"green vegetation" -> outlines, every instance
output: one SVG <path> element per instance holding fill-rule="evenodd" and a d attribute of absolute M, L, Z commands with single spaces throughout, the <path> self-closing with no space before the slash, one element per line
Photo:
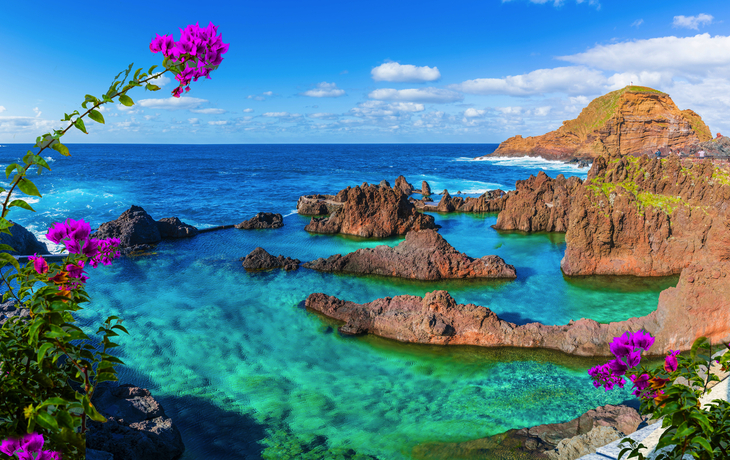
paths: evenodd
<path fill-rule="evenodd" d="M 698 114 L 691 110 L 687 109 L 682 111 L 683 116 L 690 122 L 692 128 L 698 137 L 701 142 L 712 140 L 712 136 L 711 132 L 709 128 L 704 122 Z"/>
<path fill-rule="evenodd" d="M 730 186 L 730 172 L 719 168 L 716 166 L 712 176 L 712 180 L 717 183 Z"/>

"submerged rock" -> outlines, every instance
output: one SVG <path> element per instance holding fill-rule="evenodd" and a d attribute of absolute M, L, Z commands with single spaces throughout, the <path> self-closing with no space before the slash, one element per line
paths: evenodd
<path fill-rule="evenodd" d="M 11 236 L 5 233 L 0 233 L 0 244 L 5 244 L 13 247 L 14 251 L 0 251 L 1 252 L 7 252 L 11 254 L 16 255 L 50 254 L 46 244 L 38 241 L 34 234 L 30 232 L 22 226 L 17 223 L 13 223 L 13 225 L 7 229 L 11 232 Z"/>
<path fill-rule="evenodd" d="M 282 268 L 288 271 L 297 269 L 301 260 L 288 258 L 281 255 L 275 257 L 270 254 L 261 247 L 257 247 L 245 257 L 241 259 L 243 262 L 242 266 L 248 270 L 265 270 Z"/>
<path fill-rule="evenodd" d="M 173 460 L 183 454 L 185 449 L 180 432 L 169 417 L 167 417 L 161 405 L 153 398 L 148 390 L 127 383 L 116 387 L 107 382 L 103 382 L 96 386 L 92 402 L 98 411 L 108 419 L 105 423 L 89 421 L 89 430 L 86 434 L 86 448 L 112 453 L 115 460 Z"/>
<path fill-rule="evenodd" d="M 234 226 L 238 229 L 274 229 L 284 227 L 282 214 L 265 212 L 259 212 L 252 218 Z"/>
<path fill-rule="evenodd" d="M 336 272 L 345 272 L 361 274 L 373 274 L 423 280 L 434 280 L 454 278 L 516 278 L 515 267 L 506 264 L 499 256 L 487 256 L 477 259 L 469 257 L 453 248 L 436 230 L 430 229 L 407 233 L 405 241 L 394 247 L 383 245 L 372 248 L 363 248 L 344 256 L 337 254 L 326 259 L 322 258 L 303 264 L 303 267 L 321 271 Z"/>

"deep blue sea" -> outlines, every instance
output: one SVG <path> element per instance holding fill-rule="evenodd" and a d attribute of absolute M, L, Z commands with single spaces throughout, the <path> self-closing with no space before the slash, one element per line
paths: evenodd
<path fill-rule="evenodd" d="M 606 392 L 593 388 L 585 370 L 600 361 L 545 351 L 403 344 L 374 337 L 341 337 L 332 322 L 302 308 L 309 293 L 322 292 L 358 302 L 403 294 L 421 295 L 436 289 L 447 289 L 459 303 L 483 304 L 508 321 L 561 324 L 587 316 L 603 323 L 647 314 L 656 308 L 659 292 L 677 281 L 611 277 L 568 279 L 558 268 L 565 248 L 563 234 L 500 233 L 492 229 L 497 214 L 434 214 L 442 235 L 457 249 L 475 258 L 495 253 L 517 268 L 517 281 L 482 281 L 418 282 L 379 277 L 328 274 L 307 270 L 246 273 L 239 260 L 256 247 L 306 261 L 380 244 L 396 245 L 401 239 L 374 240 L 309 234 L 302 229 L 310 220 L 295 214 L 299 195 L 336 192 L 345 187 L 388 180 L 392 184 L 400 173 L 417 188 L 426 179 L 433 190 L 477 196 L 489 189 L 513 190 L 516 181 L 540 172 L 586 177 L 587 169 L 536 159 L 473 159 L 494 151 L 497 145 L 69 145 L 72 157 L 43 152 L 53 171 L 32 176 L 44 198 L 29 198 L 37 213 L 14 208 L 9 217 L 29 229 L 54 252 L 62 250 L 44 238 L 50 224 L 70 217 L 90 221 L 92 228 L 116 218 L 133 204 L 141 206 L 155 219 L 175 216 L 199 228 L 238 223 L 263 210 L 285 215 L 282 229 L 249 231 L 233 229 L 205 233 L 191 239 L 161 242 L 152 256 L 119 259 L 111 266 L 91 270 L 87 289 L 93 301 L 77 314 L 78 322 L 90 336 L 108 315 L 121 316 L 130 334 L 119 337 L 118 355 L 127 365 L 116 367 L 121 381 L 149 388 L 181 431 L 187 449 L 183 460 L 333 458 L 353 451 L 387 460 L 409 459 L 414 446 L 427 442 L 464 441 L 537 424 L 567 421 L 592 408 L 629 399 L 629 391 Z M 29 146 L 9 145 L 0 146 L 0 167 L 19 160 Z"/>

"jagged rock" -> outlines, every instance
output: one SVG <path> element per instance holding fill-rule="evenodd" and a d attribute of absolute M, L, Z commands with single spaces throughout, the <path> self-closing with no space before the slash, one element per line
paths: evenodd
<path fill-rule="evenodd" d="M 414 190 L 412 185 L 401 175 L 396 178 L 394 189 L 399 190 L 407 196 L 412 194 Z"/>
<path fill-rule="evenodd" d="M 8 230 L 13 234 L 9 235 L 5 233 L 0 233 L 0 244 L 5 244 L 9 245 L 15 249 L 15 251 L 0 251 L 1 252 L 7 252 L 11 254 L 16 255 L 50 254 L 50 253 L 45 243 L 39 242 L 34 235 L 18 223 L 14 223 Z"/>
<path fill-rule="evenodd" d="M 594 99 L 575 120 L 564 121 L 560 128 L 541 136 L 523 138 L 519 135 L 502 142 L 492 156 L 537 156 L 550 159 L 593 158 L 604 154 L 621 155 L 641 155 L 661 149 L 665 151 L 691 148 L 711 139 L 709 128 L 696 113 L 690 110 L 680 111 L 668 95 L 647 87 L 629 86 Z"/>
<path fill-rule="evenodd" d="M 439 203 L 435 206 L 430 202 L 423 200 L 414 201 L 415 206 L 420 210 L 428 212 L 474 212 L 478 213 L 489 212 L 497 212 L 503 210 L 507 199 L 507 194 L 503 191 L 499 189 L 487 191 L 478 198 L 468 197 L 452 197 L 447 193 L 443 195 Z"/>
<path fill-rule="evenodd" d="M 388 181 L 384 179 L 380 182 L 379 186 L 382 187 L 386 187 L 390 188 L 391 187 Z"/>
<path fill-rule="evenodd" d="M 331 214 L 342 206 L 341 202 L 337 201 L 337 197 L 333 195 L 318 195 L 311 195 L 301 196 L 297 203 L 297 210 L 298 214 L 308 216 L 322 216 Z"/>
<path fill-rule="evenodd" d="M 581 179 L 573 176 L 567 179 L 561 174 L 554 179 L 549 178 L 544 171 L 540 171 L 536 177 L 532 175 L 526 180 L 516 181 L 516 190 L 506 195 L 500 204 L 502 208 L 494 228 L 502 230 L 518 230 L 528 232 L 546 231 L 551 232 L 565 232 L 568 227 L 568 215 L 570 211 L 571 202 L 582 183 Z"/>
<path fill-rule="evenodd" d="M 692 149 L 687 153 L 695 155 L 699 150 L 705 150 L 706 156 L 719 157 L 730 157 L 730 137 L 723 136 L 716 139 L 712 139 L 701 143 L 697 148 Z"/>
<path fill-rule="evenodd" d="M 421 193 L 423 197 L 425 197 L 429 196 L 432 194 L 431 189 L 428 183 L 424 180 L 423 182 L 422 180 Z"/>
<path fill-rule="evenodd" d="M 168 218 L 162 218 L 157 221 L 157 225 L 161 238 L 179 238 L 192 237 L 198 235 L 198 229 L 191 225 L 183 223 L 176 217 L 172 217 Z"/>
<path fill-rule="evenodd" d="M 506 264 L 499 256 L 485 256 L 479 259 L 469 257 L 457 251 L 435 230 L 423 230 L 416 232 L 409 232 L 403 242 L 394 247 L 383 245 L 372 248 L 363 248 L 344 256 L 337 254 L 326 259 L 322 258 L 304 264 L 304 268 L 332 272 L 343 272 L 363 274 L 373 274 L 423 280 L 435 280 L 453 278 L 516 278 L 515 267 Z"/>
<path fill-rule="evenodd" d="M 301 260 L 288 258 L 281 255 L 275 257 L 270 254 L 261 247 L 257 247 L 250 253 L 246 257 L 241 259 L 243 262 L 242 266 L 248 270 L 265 270 L 282 268 L 288 271 L 297 269 Z"/>
<path fill-rule="evenodd" d="M 98 411 L 108 419 L 105 423 L 90 421 L 86 439 L 87 448 L 112 453 L 114 460 L 172 460 L 182 455 L 185 449 L 180 432 L 166 415 L 161 405 L 153 398 L 148 390 L 129 384 L 113 387 L 107 381 L 96 386 L 92 402 Z"/>
<path fill-rule="evenodd" d="M 304 230 L 314 233 L 324 233 L 333 234 L 338 233 L 354 235 L 365 237 L 385 237 L 405 234 L 410 231 L 436 228 L 433 217 L 419 213 L 414 206 L 402 192 L 388 188 L 366 185 L 362 187 L 346 188 L 346 200 L 343 206 L 330 216 L 325 218 L 313 218 Z M 344 190 L 336 196 L 342 197 Z"/>
<path fill-rule="evenodd" d="M 121 248 L 144 244 L 155 244 L 161 241 L 161 236 L 157 224 L 151 216 L 142 208 L 133 204 L 129 209 L 123 212 L 119 218 L 113 221 L 102 223 L 97 231 L 90 236 L 93 238 L 101 239 L 112 238 L 119 238 Z"/>
<path fill-rule="evenodd" d="M 275 213 L 261 212 L 258 213 L 252 218 L 234 226 L 238 229 L 273 229 L 283 227 L 283 218 L 281 214 Z"/>
<path fill-rule="evenodd" d="M 561 440 L 557 445 L 554 451 L 548 451 L 547 454 L 551 459 L 560 460 L 574 460 L 586 455 L 596 452 L 598 448 L 623 438 L 627 435 L 612 427 L 604 426 L 596 426 L 588 432 L 574 437 Z"/>

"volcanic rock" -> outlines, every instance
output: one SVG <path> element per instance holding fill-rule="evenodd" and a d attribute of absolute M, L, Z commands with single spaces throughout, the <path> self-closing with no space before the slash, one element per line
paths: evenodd
<path fill-rule="evenodd" d="M 491 156 L 537 156 L 549 159 L 594 158 L 603 154 L 620 155 L 641 155 L 661 149 L 666 150 L 688 149 L 711 139 L 710 130 L 698 115 L 690 110 L 680 111 L 668 95 L 647 87 L 628 86 L 593 100 L 574 120 L 564 121 L 560 128 L 541 136 L 523 138 L 518 135 L 503 142 Z"/>
<path fill-rule="evenodd" d="M 413 201 L 418 210 L 429 212 L 473 212 L 477 213 L 494 212 L 498 212 L 504 210 L 507 198 L 507 194 L 503 191 L 498 189 L 487 191 L 478 198 L 468 197 L 452 197 L 446 192 L 442 197 L 439 203 L 435 206 L 424 200 Z"/>
<path fill-rule="evenodd" d="M 405 241 L 394 247 L 383 245 L 372 248 L 363 248 L 344 256 L 337 254 L 326 259 L 322 258 L 303 264 L 303 267 L 321 271 L 380 275 L 423 280 L 435 280 L 453 278 L 516 278 L 515 267 L 506 264 L 499 256 L 485 256 L 479 259 L 469 257 L 457 251 L 434 229 L 407 233 Z"/>
<path fill-rule="evenodd" d="M 696 154 L 700 149 L 705 150 L 706 156 L 719 157 L 723 157 L 725 158 L 730 157 L 730 137 L 723 136 L 716 139 L 712 139 L 701 143 L 698 147 L 687 152 L 689 154 Z"/>
<path fill-rule="evenodd" d="M 419 213 L 413 204 L 409 202 L 407 196 L 400 191 L 396 191 L 391 188 L 368 185 L 364 187 L 347 188 L 336 195 L 340 198 L 346 189 L 346 201 L 343 206 L 330 216 L 323 218 L 313 218 L 305 228 L 308 232 L 333 234 L 338 233 L 354 235 L 365 237 L 385 237 L 405 234 L 410 231 L 436 228 L 433 217 Z"/>
<path fill-rule="evenodd" d="M 399 190 L 404 194 L 408 196 L 412 194 L 414 190 L 412 185 L 401 175 L 396 178 L 394 189 Z"/>
<path fill-rule="evenodd" d="M 431 189 L 428 183 L 424 180 L 423 182 L 422 180 L 421 192 L 422 196 L 426 197 L 431 195 L 432 194 Z"/>
<path fill-rule="evenodd" d="M 573 176 L 567 179 L 562 174 L 553 179 L 549 178 L 544 171 L 540 171 L 537 176 L 531 175 L 529 179 L 516 181 L 516 190 L 506 195 L 500 204 L 503 210 L 499 214 L 495 228 L 501 230 L 518 230 L 526 232 L 546 231 L 551 232 L 565 232 L 568 227 L 568 216 L 572 199 L 582 184 L 581 179 Z"/>
<path fill-rule="evenodd" d="M 270 254 L 261 247 L 257 247 L 250 253 L 246 257 L 241 259 L 243 262 L 242 266 L 248 270 L 265 270 L 282 268 L 288 271 L 297 269 L 301 260 L 288 258 L 281 255 L 275 257 Z"/>
<path fill-rule="evenodd" d="M 191 225 L 183 223 L 176 217 L 172 217 L 168 218 L 163 218 L 157 221 L 157 225 L 161 238 L 183 238 L 196 236 L 198 233 L 198 229 Z"/>
<path fill-rule="evenodd" d="M 391 188 L 391 187 L 388 181 L 384 179 L 380 182 L 379 186 L 382 187 L 384 187 Z"/>
<path fill-rule="evenodd" d="M 336 195 L 308 195 L 300 197 L 297 203 L 297 210 L 298 214 L 308 216 L 321 216 L 331 214 L 342 206 L 342 203 L 338 201 Z"/>
<path fill-rule="evenodd" d="M 9 245 L 15 249 L 14 251 L 0 251 L 5 252 L 15 255 L 51 254 L 50 253 L 45 243 L 39 242 L 33 234 L 17 223 L 12 223 L 14 224 L 7 229 L 11 232 L 11 236 L 5 233 L 0 233 L 0 244 L 4 244 Z"/>
<path fill-rule="evenodd" d="M 252 218 L 234 226 L 239 229 L 275 229 L 283 226 L 283 219 L 282 214 L 265 212 L 258 213 Z"/>
<path fill-rule="evenodd" d="M 98 411 L 108 419 L 105 423 L 90 421 L 86 435 L 87 448 L 112 453 L 115 460 L 171 460 L 179 457 L 185 450 L 180 432 L 166 415 L 161 405 L 153 398 L 148 390 L 127 383 L 116 387 L 105 381 L 96 386 L 92 402 Z"/>
<path fill-rule="evenodd" d="M 144 244 L 155 244 L 161 241 L 161 236 L 157 224 L 151 216 L 141 207 L 133 205 L 129 209 L 123 212 L 119 218 L 113 221 L 102 223 L 99 228 L 91 237 L 99 239 L 119 238 L 121 247 L 129 247 Z"/>

